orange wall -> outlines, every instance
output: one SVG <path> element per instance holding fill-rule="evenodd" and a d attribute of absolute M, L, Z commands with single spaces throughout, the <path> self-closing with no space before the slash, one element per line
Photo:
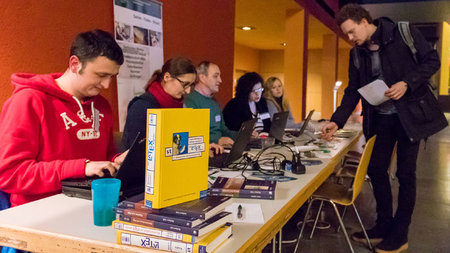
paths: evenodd
<path fill-rule="evenodd" d="M 250 72 L 259 72 L 260 66 L 260 50 L 239 44 L 235 44 L 234 53 L 234 62 L 235 66 L 234 66 L 236 70 Z"/>
<path fill-rule="evenodd" d="M 306 111 L 315 110 L 314 116 L 318 115 L 318 119 L 323 118 L 321 117 L 322 107 L 322 53 L 323 49 L 309 49 L 308 52 L 307 86 L 306 107 Z"/>
<path fill-rule="evenodd" d="M 305 38 L 307 41 L 308 33 L 305 29 L 307 26 L 307 20 L 308 16 L 303 9 L 302 11 L 289 11 L 286 13 L 285 28 L 285 33 L 286 37 L 285 40 L 287 44 L 284 51 L 284 73 L 286 94 L 291 108 L 293 117 L 298 121 L 302 119 L 304 101 L 302 100 L 306 99 L 306 94 L 304 94 L 304 80 L 306 83 L 306 75 L 304 66 L 305 54 L 304 49 L 307 48 L 307 44 L 305 47 Z"/>
<path fill-rule="evenodd" d="M 163 3 L 164 58 L 169 59 L 170 57 L 182 55 L 188 57 L 196 64 L 203 60 L 209 60 L 218 64 L 221 71 L 222 84 L 219 93 L 215 95 L 219 103 L 223 106 L 230 100 L 232 95 L 233 75 L 234 39 L 235 0 L 223 0 L 219 1 L 203 0 L 188 1 L 184 0 L 164 0 Z"/>
<path fill-rule="evenodd" d="M 74 36 L 80 32 L 97 28 L 113 32 L 113 2 L 109 0 L 89 0 L 67 1 L 42 0 L 38 1 L 2 1 L 0 25 L 3 30 L 0 39 L 0 108 L 11 94 L 13 89 L 10 83 L 10 74 L 17 72 L 46 73 L 55 72 L 62 72 L 66 69 L 68 60 L 70 43 Z M 215 62 L 220 66 L 222 73 L 223 85 L 232 86 L 234 38 L 234 13 L 235 9 L 234 0 L 215 1 L 203 0 L 190 1 L 176 0 L 165 0 L 163 4 L 164 59 L 179 55 L 183 55 L 190 58 L 196 63 L 205 58 Z M 117 117 L 117 90 L 115 84 L 102 93 L 110 102 Z M 231 97 L 231 89 L 222 89 L 217 99 L 223 104 Z M 118 129 L 117 119 L 114 128 Z"/>
<path fill-rule="evenodd" d="M 0 25 L 2 32 L 0 39 L 0 107 L 12 93 L 13 88 L 10 84 L 10 74 L 17 72 L 46 73 L 65 71 L 68 61 L 70 43 L 74 36 L 80 32 L 96 28 L 113 32 L 113 12 L 112 1 L 92 1 L 88 0 L 70 1 L 39 0 L 41 1 L 2 1 Z M 114 84 L 113 87 L 103 93 L 109 100 L 117 112 L 116 88 Z"/>
<path fill-rule="evenodd" d="M 284 83 L 284 50 L 260 50 L 260 69 L 259 73 L 260 73 L 264 80 L 266 80 L 270 77 L 274 76 L 277 77 Z"/>
<path fill-rule="evenodd" d="M 334 100 L 333 96 L 333 92 L 336 81 L 337 75 L 337 61 L 338 39 L 337 35 L 333 34 L 324 34 L 323 37 L 322 64 L 322 88 L 321 95 L 322 93 L 321 113 L 321 117 L 325 119 L 330 119 L 333 113 L 333 104 Z"/>

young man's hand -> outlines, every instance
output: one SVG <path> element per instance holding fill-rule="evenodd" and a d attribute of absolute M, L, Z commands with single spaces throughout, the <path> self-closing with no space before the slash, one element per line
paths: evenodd
<path fill-rule="evenodd" d="M 390 99 L 397 100 L 401 98 L 406 93 L 407 89 L 408 88 L 406 83 L 403 81 L 401 81 L 394 84 L 385 92 L 385 96 L 389 97 Z"/>
<path fill-rule="evenodd" d="M 118 156 L 114 158 L 114 163 L 119 164 L 117 165 L 121 165 L 123 162 L 126 156 L 129 151 L 129 149 L 127 150 Z"/>
<path fill-rule="evenodd" d="M 105 174 L 105 172 L 109 172 L 110 175 L 113 176 L 115 175 L 120 166 L 119 164 L 113 162 L 105 161 L 88 161 L 90 162 L 86 162 L 85 169 L 85 175 L 88 176 L 92 176 L 96 175 L 102 178 Z"/>
<path fill-rule="evenodd" d="M 338 130 L 338 127 L 336 123 L 331 121 L 324 125 L 321 131 L 322 131 L 322 133 L 321 138 L 327 140 L 327 141 L 331 141 L 334 133 Z"/>

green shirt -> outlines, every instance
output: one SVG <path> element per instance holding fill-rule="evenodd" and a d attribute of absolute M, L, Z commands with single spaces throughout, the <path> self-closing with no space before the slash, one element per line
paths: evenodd
<path fill-rule="evenodd" d="M 218 140 L 223 136 L 232 138 L 233 134 L 225 125 L 221 108 L 219 107 L 218 103 L 211 98 L 203 95 L 193 89 L 192 89 L 190 93 L 184 97 L 184 106 L 188 108 L 201 109 L 210 109 L 210 143 L 218 143 Z"/>

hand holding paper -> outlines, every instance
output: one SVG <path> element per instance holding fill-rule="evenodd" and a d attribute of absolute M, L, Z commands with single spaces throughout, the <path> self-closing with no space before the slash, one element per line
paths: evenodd
<path fill-rule="evenodd" d="M 400 99 L 405 94 L 407 89 L 407 84 L 403 81 L 401 81 L 394 84 L 386 91 L 385 95 L 391 99 L 396 100 Z"/>
<path fill-rule="evenodd" d="M 385 96 L 385 93 L 389 88 L 383 80 L 378 79 L 358 89 L 358 91 L 370 104 L 375 106 L 379 105 L 388 100 L 389 100 L 389 98 Z"/>

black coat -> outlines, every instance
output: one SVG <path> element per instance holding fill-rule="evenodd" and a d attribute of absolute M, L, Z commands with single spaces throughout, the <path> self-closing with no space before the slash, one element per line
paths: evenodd
<path fill-rule="evenodd" d="M 159 108 L 161 107 L 159 103 L 155 97 L 149 92 L 145 92 L 143 95 L 137 96 L 132 99 L 128 105 L 127 116 L 122 139 L 121 146 L 121 151 L 123 152 L 130 148 L 134 140 L 139 132 L 141 133 L 141 136 L 146 136 L 147 109 L 152 108 Z"/>
<path fill-rule="evenodd" d="M 378 37 L 380 46 L 380 57 L 384 80 L 389 87 L 397 82 L 402 81 L 407 82 L 408 88 L 404 96 L 398 100 L 393 101 L 402 125 L 411 141 L 415 141 L 429 136 L 444 128 L 448 124 L 434 97 L 428 86 L 429 78 L 439 69 L 440 65 L 438 54 L 424 38 L 420 32 L 414 28 L 410 27 L 411 32 L 417 52 L 418 64 L 415 63 L 410 49 L 404 42 L 396 24 L 388 18 L 381 18 L 374 21 L 377 29 L 373 36 Z M 357 90 L 361 87 L 373 81 L 370 56 L 367 49 L 365 45 L 354 47 L 350 53 L 349 74 L 349 83 L 342 100 L 341 104 L 331 118 L 341 129 L 361 98 L 362 99 L 363 111 L 363 128 L 365 136 L 369 139 L 374 133 L 373 117 L 374 113 L 374 107 L 361 97 Z M 359 57 L 359 68 L 355 67 L 353 55 L 355 49 Z"/>
<path fill-rule="evenodd" d="M 247 99 L 240 99 L 234 98 L 228 102 L 223 111 L 223 113 L 225 124 L 229 129 L 235 131 L 239 131 L 242 123 L 253 118 L 252 113 L 250 110 L 249 104 Z M 256 109 L 259 114 L 268 113 L 267 101 L 262 96 L 260 101 L 256 103 Z M 263 120 L 264 129 L 262 130 L 265 132 L 270 132 L 271 121 L 270 117 Z"/>

